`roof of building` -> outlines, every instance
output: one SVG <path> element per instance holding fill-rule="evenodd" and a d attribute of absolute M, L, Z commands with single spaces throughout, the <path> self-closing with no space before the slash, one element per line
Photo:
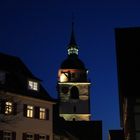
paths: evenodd
<path fill-rule="evenodd" d="M 85 69 L 85 66 L 83 62 L 76 56 L 68 56 L 68 58 L 63 61 L 60 68 L 63 69 Z"/>
<path fill-rule="evenodd" d="M 102 140 L 102 121 L 66 121 L 62 118 L 58 119 L 58 118 L 56 119 L 55 117 L 54 122 L 54 133 L 57 133 L 55 134 L 62 136 L 60 135 L 64 135 L 63 131 L 64 129 L 66 133 L 67 132 L 76 138 L 80 140 L 87 140 L 91 139 Z"/>
<path fill-rule="evenodd" d="M 124 140 L 124 134 L 123 130 L 109 130 L 109 134 L 110 140 Z"/>
<path fill-rule="evenodd" d="M 0 71 L 2 71 L 6 73 L 6 78 L 4 84 L 0 84 L 0 90 L 2 90 L 8 92 L 25 96 L 27 96 L 44 100 L 50 101 L 54 101 L 54 100 L 48 93 L 41 84 L 41 80 L 32 74 L 32 73 L 25 65 L 21 60 L 21 59 L 15 56 L 8 55 L 3 53 L 0 53 Z M 28 89 L 28 80 L 33 80 L 39 82 L 39 90 L 37 91 L 32 90 Z M 37 94 L 34 93 L 36 92 Z"/>

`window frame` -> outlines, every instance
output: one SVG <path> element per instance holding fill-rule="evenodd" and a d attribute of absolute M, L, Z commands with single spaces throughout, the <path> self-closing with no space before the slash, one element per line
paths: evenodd
<path fill-rule="evenodd" d="M 11 115 L 13 112 L 13 102 L 9 101 L 6 101 L 5 104 L 5 108 L 4 113 L 7 115 Z"/>
<path fill-rule="evenodd" d="M 34 140 L 34 134 L 32 133 L 26 133 L 26 140 Z M 28 136 L 32 136 L 32 138 L 28 138 Z"/>
<path fill-rule="evenodd" d="M 3 140 L 8 140 L 12 140 L 12 132 L 10 131 L 3 131 Z M 11 135 L 5 135 L 6 133 L 9 134 Z M 9 139 L 9 138 L 10 138 L 11 139 Z"/>
<path fill-rule="evenodd" d="M 34 118 L 34 106 L 32 105 L 27 105 L 26 112 L 26 117 L 30 118 Z"/>
<path fill-rule="evenodd" d="M 46 135 L 44 134 L 39 134 L 39 138 L 39 140 L 46 140 Z M 44 139 L 42 138 L 40 138 L 40 137 L 44 137 Z"/>
<path fill-rule="evenodd" d="M 49 120 L 50 118 L 50 109 L 48 108 L 36 106 L 29 104 L 23 104 L 23 115 L 24 117 L 37 119 L 44 120 Z M 39 110 L 42 109 L 43 109 L 43 111 Z M 41 117 L 42 116 L 44 117 Z"/>
<path fill-rule="evenodd" d="M 28 89 L 34 91 L 39 91 L 39 82 L 35 80 L 29 79 L 28 80 Z"/>
<path fill-rule="evenodd" d="M 44 120 L 45 120 L 46 116 L 46 108 L 42 107 L 39 107 L 39 119 Z M 42 112 L 41 110 L 42 108 Z"/>

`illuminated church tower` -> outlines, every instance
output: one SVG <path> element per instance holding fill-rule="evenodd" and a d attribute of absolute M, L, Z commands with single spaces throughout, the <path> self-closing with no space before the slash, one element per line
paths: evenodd
<path fill-rule="evenodd" d="M 87 78 L 88 71 L 85 67 L 84 63 L 78 58 L 78 47 L 75 38 L 74 34 L 73 23 L 72 24 L 72 30 L 71 35 L 70 42 L 67 49 L 68 53 L 68 57 L 63 61 L 58 72 L 58 84 L 59 104 L 59 116 L 64 118 L 67 121 L 90 121 L 91 114 L 90 113 L 90 88 L 90 83 Z"/>

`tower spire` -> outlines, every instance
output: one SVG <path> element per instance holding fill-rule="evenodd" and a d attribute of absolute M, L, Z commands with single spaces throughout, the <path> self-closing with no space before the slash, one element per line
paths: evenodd
<path fill-rule="evenodd" d="M 74 28 L 74 23 L 72 20 L 72 29 L 71 33 L 70 42 L 68 46 L 68 55 L 73 55 L 71 54 L 78 55 L 78 49 L 77 44 L 75 39 Z"/>
<path fill-rule="evenodd" d="M 68 44 L 73 45 L 77 45 L 76 42 L 74 32 L 74 22 L 72 20 L 72 30 L 71 34 L 70 43 Z"/>

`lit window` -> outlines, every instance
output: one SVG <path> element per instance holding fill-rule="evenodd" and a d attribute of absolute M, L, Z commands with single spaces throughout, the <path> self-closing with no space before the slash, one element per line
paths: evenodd
<path fill-rule="evenodd" d="M 78 50 L 79 49 L 75 48 L 72 47 L 68 49 L 68 53 L 69 55 L 72 54 L 77 54 L 78 56 Z"/>
<path fill-rule="evenodd" d="M 33 134 L 27 133 L 26 136 L 26 140 L 33 140 L 34 138 Z"/>
<path fill-rule="evenodd" d="M 38 83 L 33 81 L 28 81 L 28 85 L 29 89 L 37 91 L 38 89 Z"/>
<path fill-rule="evenodd" d="M 67 82 L 68 80 L 68 73 L 62 73 L 60 76 L 60 82 Z"/>
<path fill-rule="evenodd" d="M 41 119 L 45 119 L 45 108 L 40 108 L 39 117 Z"/>
<path fill-rule="evenodd" d="M 6 102 L 5 105 L 5 114 L 11 114 L 13 110 L 13 106 L 12 102 Z"/>
<path fill-rule="evenodd" d="M 46 136 L 44 135 L 39 135 L 39 140 L 46 140 Z"/>
<path fill-rule="evenodd" d="M 33 115 L 33 106 L 27 105 L 27 117 L 31 117 L 32 119 Z"/>
<path fill-rule="evenodd" d="M 12 140 L 12 133 L 7 131 L 6 130 L 3 134 L 3 140 Z"/>

